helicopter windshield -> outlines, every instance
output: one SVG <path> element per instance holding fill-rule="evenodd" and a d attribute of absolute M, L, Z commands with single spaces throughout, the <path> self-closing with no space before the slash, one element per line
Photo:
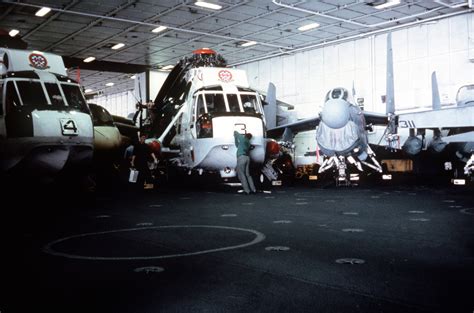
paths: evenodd
<path fill-rule="evenodd" d="M 262 113 L 261 105 L 255 92 L 226 93 L 219 91 L 202 91 L 197 94 L 195 103 L 197 116 L 207 113 L 235 112 L 236 113 Z"/>
<path fill-rule="evenodd" d="M 24 79 L 10 81 L 9 85 L 12 88 L 7 88 L 6 100 L 11 100 L 13 106 L 22 106 L 34 108 L 54 110 L 75 109 L 84 112 L 89 112 L 83 95 L 78 84 L 67 83 L 43 82 L 39 80 Z"/>

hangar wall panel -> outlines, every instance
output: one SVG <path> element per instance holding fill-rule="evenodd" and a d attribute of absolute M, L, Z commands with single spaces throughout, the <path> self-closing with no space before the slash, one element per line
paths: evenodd
<path fill-rule="evenodd" d="M 382 102 L 382 95 L 385 95 L 386 85 L 386 33 L 326 47 L 296 53 L 289 56 L 282 56 L 239 66 L 250 71 L 252 76 L 250 80 L 252 87 L 265 91 L 269 82 L 273 82 L 277 88 L 277 98 L 295 105 L 299 118 L 310 116 L 320 109 L 326 93 L 329 89 L 340 86 L 347 88 L 351 92 L 354 85 L 356 98 L 364 98 L 365 109 L 385 113 L 385 106 Z M 397 111 L 431 106 L 431 73 L 436 70 L 442 104 L 449 105 L 454 103 L 457 90 L 460 86 L 474 82 L 474 14 L 467 14 L 446 19 L 430 24 L 421 24 L 392 32 L 392 41 L 394 58 L 395 100 Z"/>

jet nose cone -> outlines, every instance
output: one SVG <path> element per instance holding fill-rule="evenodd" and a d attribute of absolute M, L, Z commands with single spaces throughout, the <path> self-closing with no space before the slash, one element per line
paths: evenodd
<path fill-rule="evenodd" d="M 324 123 L 328 126 L 336 129 L 341 128 L 347 124 L 350 118 L 349 105 L 346 101 L 339 99 L 330 99 L 325 103 L 321 114 L 321 118 Z"/>

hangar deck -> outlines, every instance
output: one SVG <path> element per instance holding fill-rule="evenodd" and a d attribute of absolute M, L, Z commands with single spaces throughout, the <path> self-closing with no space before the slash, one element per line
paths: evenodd
<path fill-rule="evenodd" d="M 9 226 L 2 254 L 2 279 L 1 312 L 253 312 L 471 312 L 474 308 L 472 289 L 474 277 L 474 205 L 472 190 L 421 186 L 381 186 L 318 189 L 302 186 L 274 188 L 272 192 L 247 196 L 235 193 L 235 189 L 214 186 L 189 189 L 160 189 L 139 194 L 127 192 L 116 195 L 105 193 L 89 197 L 58 197 L 47 193 L 28 195 L 36 199 L 34 205 L 24 199 L 3 206 L 2 210 L 17 213 L 1 219 Z"/>

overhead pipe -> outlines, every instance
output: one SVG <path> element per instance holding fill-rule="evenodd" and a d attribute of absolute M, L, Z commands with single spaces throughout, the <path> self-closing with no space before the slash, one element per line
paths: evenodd
<path fill-rule="evenodd" d="M 104 16 L 96 14 L 67 10 L 56 8 L 51 7 L 51 10 L 63 13 L 91 17 L 99 19 L 109 20 L 140 25 L 154 27 L 158 25 L 154 23 L 144 22 L 109 16 Z M 250 41 L 250 39 L 239 38 L 237 37 L 227 36 L 215 34 L 192 30 L 176 27 L 164 25 L 170 30 L 198 35 L 201 35 L 223 39 L 239 41 Z M 38 8 L 42 8 L 44 6 L 39 5 L 23 3 L 19 2 L 5 1 L 4 3 L 15 5 Z M 289 47 L 278 45 L 261 42 L 257 41 L 259 45 L 267 46 L 275 48 L 291 49 L 293 48 Z"/>
<path fill-rule="evenodd" d="M 244 61 L 231 64 L 228 66 L 235 66 L 255 62 L 292 53 L 301 52 L 301 51 L 319 48 L 343 42 L 349 41 L 354 39 L 358 39 L 387 32 L 425 23 L 455 16 L 474 12 L 472 8 L 464 11 L 456 12 L 451 13 L 422 20 L 420 20 L 408 23 L 402 25 L 398 25 L 387 28 L 377 30 L 350 36 L 343 38 L 311 45 L 293 49 L 293 50 L 284 52 L 280 52 L 261 57 L 256 58 Z"/>
<path fill-rule="evenodd" d="M 470 9 L 472 6 L 472 0 L 470 0 L 466 2 L 461 3 L 453 4 L 446 3 L 441 0 L 434 0 L 434 2 L 435 2 L 449 8 L 458 8 L 467 5 Z M 471 5 L 468 3 L 471 2 Z"/>
<path fill-rule="evenodd" d="M 272 0 L 273 3 L 278 6 L 302 12 L 319 16 L 330 19 L 337 20 L 337 21 L 352 24 L 360 27 L 371 28 L 379 27 L 390 24 L 396 23 L 403 20 L 414 18 L 431 13 L 439 10 L 444 7 L 439 7 L 423 12 L 411 15 L 396 19 L 382 22 L 373 24 L 367 24 L 361 23 L 346 19 L 341 18 L 310 10 L 296 7 L 291 5 L 284 4 L 276 0 Z"/>

